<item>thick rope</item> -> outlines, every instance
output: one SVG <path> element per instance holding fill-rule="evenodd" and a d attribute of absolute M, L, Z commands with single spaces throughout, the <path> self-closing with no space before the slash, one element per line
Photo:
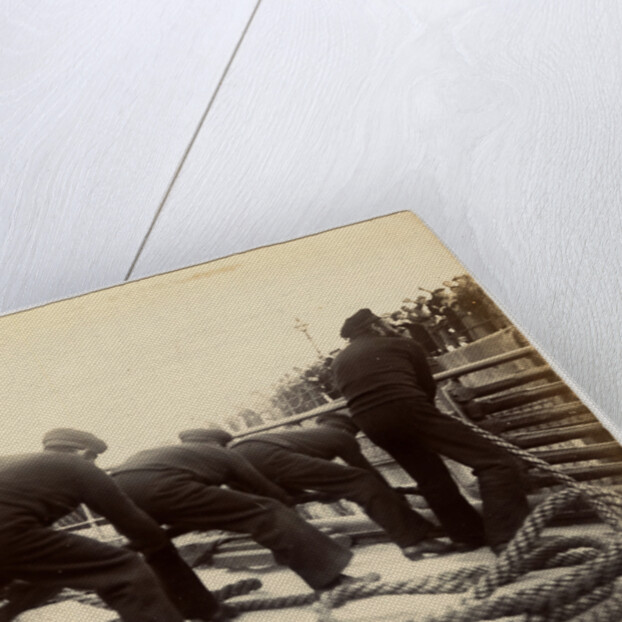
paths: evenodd
<path fill-rule="evenodd" d="M 339 587 L 323 595 L 320 599 L 321 604 L 329 608 L 336 608 L 351 600 L 381 595 L 418 594 L 439 594 L 458 593 L 472 587 L 473 581 L 483 576 L 488 570 L 488 566 L 482 565 L 474 567 L 467 567 L 447 572 L 434 576 L 428 576 L 402 581 L 375 583 L 356 583 Z"/>
<path fill-rule="evenodd" d="M 595 537 L 578 536 L 542 540 L 542 531 L 555 515 L 575 503 L 581 502 L 595 509 L 600 519 L 618 533 L 622 532 L 622 497 L 602 487 L 580 483 L 543 460 L 455 414 L 445 413 L 485 439 L 538 470 L 547 472 L 566 488 L 548 498 L 533 511 L 495 565 L 463 568 L 431 576 L 396 582 L 376 582 L 364 581 L 341 586 L 329 592 L 297 594 L 274 598 L 252 599 L 227 605 L 235 612 L 305 606 L 315 602 L 320 622 L 334 622 L 333 610 L 351 600 L 390 594 L 466 594 L 459 605 L 439 615 L 418 618 L 418 622 L 479 622 L 484 620 L 513 619 L 531 622 L 620 622 L 622 614 L 622 535 L 613 536 L 606 541 Z M 530 572 L 558 567 L 573 567 L 562 575 L 508 593 L 494 594 L 497 590 L 511 584 Z M 225 587 L 215 594 L 220 601 L 255 590 L 252 580 Z"/>
<path fill-rule="evenodd" d="M 580 615 L 573 619 L 573 622 L 602 622 L 619 621 L 622 617 L 622 582 L 619 578 L 611 588 L 616 590 L 609 599 L 601 601 L 599 604 L 589 609 L 582 615 Z"/>
<path fill-rule="evenodd" d="M 245 595 L 262 587 L 262 583 L 259 579 L 253 578 L 243 579 L 234 583 L 226 585 L 219 589 L 212 591 L 213 596 L 218 600 L 222 602 L 234 597 Z"/>
<path fill-rule="evenodd" d="M 434 594 L 467 593 L 460 605 L 438 616 L 419 618 L 417 622 L 476 622 L 511 617 L 531 622 L 619 622 L 622 616 L 622 533 L 606 540 L 585 536 L 561 537 L 542 541 L 542 531 L 555 515 L 579 501 L 595 509 L 600 519 L 617 532 L 622 532 L 622 497 L 601 487 L 580 483 L 539 458 L 455 415 L 448 414 L 481 436 L 532 466 L 552 474 L 559 483 L 568 486 L 543 501 L 528 518 L 494 566 L 476 566 L 400 582 L 360 582 L 342 586 L 321 595 L 315 608 L 319 615 L 318 622 L 335 622 L 332 610 L 351 600 L 390 594 Z M 237 612 L 309 605 L 318 599 L 317 595 L 312 593 L 265 599 L 250 600 L 229 605 Z M 563 575 L 517 591 L 493 596 L 494 591 L 535 570 L 575 566 Z"/>
<path fill-rule="evenodd" d="M 260 610 L 306 606 L 313 603 L 319 616 L 318 622 L 336 622 L 332 611 L 351 600 L 390 594 L 466 594 L 459 605 L 439 615 L 418 618 L 416 622 L 480 622 L 486 620 L 513 619 L 525 622 L 620 622 L 622 616 L 622 496 L 601 487 L 580 483 L 543 460 L 462 418 L 452 414 L 446 414 L 533 467 L 553 475 L 557 481 L 567 487 L 549 497 L 533 511 L 495 565 L 463 568 L 433 576 L 395 582 L 374 582 L 370 580 L 344 585 L 327 592 L 297 594 L 273 598 L 251 599 L 226 605 L 235 613 Z M 543 541 L 542 531 L 555 515 L 578 501 L 593 507 L 601 520 L 618 533 L 606 540 L 586 536 L 560 537 Z M 574 567 L 563 575 L 509 593 L 493 594 L 499 589 L 514 582 L 529 572 L 559 567 Z M 214 594 L 221 601 L 247 593 L 261 586 L 259 581 L 251 579 L 222 588 Z"/>
<path fill-rule="evenodd" d="M 275 609 L 304 606 L 314 603 L 319 599 L 322 592 L 309 592 L 270 598 L 266 598 L 247 600 L 236 603 L 228 603 L 228 607 L 236 613 L 241 613 L 247 611 Z M 355 583 L 333 589 L 330 593 L 338 593 L 345 587 L 355 591 L 358 586 L 369 584 L 369 583 L 379 581 L 380 577 L 377 573 L 369 573 Z M 351 593 L 347 589 L 346 593 Z"/>
<path fill-rule="evenodd" d="M 277 597 L 252 599 L 234 603 L 226 603 L 229 609 L 238 614 L 243 612 L 306 606 L 311 604 L 317 601 L 318 597 L 316 593 L 311 592 Z"/>
<path fill-rule="evenodd" d="M 610 548 L 603 557 L 575 569 L 571 573 L 518 590 L 510 594 L 503 594 L 482 599 L 467 597 L 456 607 L 444 612 L 442 615 L 425 618 L 425 622 L 470 622 L 484 620 L 493 620 L 506 616 L 526 613 L 540 616 L 546 620 L 560 607 L 565 607 L 565 615 L 559 620 L 568 620 L 584 610 L 584 603 L 578 603 L 576 598 L 591 594 L 590 599 L 597 598 L 592 591 L 601 587 L 619 575 L 622 570 L 622 542 L 617 542 L 615 546 Z M 614 602 L 612 609 L 621 613 L 620 608 Z M 610 619 L 620 621 L 619 615 Z"/>
<path fill-rule="evenodd" d="M 513 594 L 501 596 L 485 602 L 480 598 L 469 597 L 473 604 L 467 605 L 463 602 L 457 610 L 452 610 L 438 618 L 429 618 L 424 622 L 461 622 L 491 619 L 529 613 L 528 620 L 548 620 L 548 609 L 551 602 L 557 608 L 560 600 L 576 598 L 578 593 L 601 581 L 610 581 L 574 603 L 566 604 L 564 611 L 574 614 L 582 611 L 612 594 L 611 579 L 621 572 L 622 560 L 618 546 L 610 557 L 610 564 L 594 575 L 592 566 L 579 568 L 575 573 L 579 579 L 586 579 L 580 586 L 573 576 L 569 581 L 567 575 L 535 586 L 531 586 Z M 329 622 L 333 619 L 333 610 L 351 600 L 384 595 L 411 594 L 441 594 L 464 593 L 473 589 L 473 583 L 490 573 L 490 568 L 487 564 L 474 567 L 466 567 L 432 576 L 393 582 L 363 582 L 344 585 L 321 595 L 315 607 L 320 622 Z M 559 538 L 546 544 L 533 555 L 531 564 L 525 568 L 525 572 L 540 568 L 547 568 L 561 565 L 565 566 L 587 562 L 599 568 L 603 566 L 597 549 L 588 547 L 605 547 L 600 539 L 579 536 L 568 538 Z M 306 606 L 318 600 L 317 594 L 306 593 L 279 597 L 248 600 L 228 605 L 236 614 L 248 611 Z M 570 546 L 578 548 L 561 557 L 559 551 Z M 557 614 L 556 621 L 568 620 L 568 616 L 561 617 Z M 541 617 L 542 611 L 547 611 L 547 616 Z"/>
<path fill-rule="evenodd" d="M 530 622 L 561 622 L 572 617 L 586 612 L 603 601 L 611 597 L 613 593 L 614 583 L 610 583 L 598 587 L 592 591 L 582 596 L 573 602 L 559 607 L 553 611 L 547 612 L 547 616 L 530 616 Z"/>
<path fill-rule="evenodd" d="M 607 542 L 593 538 L 559 538 L 540 547 L 541 532 L 551 519 L 563 509 L 580 500 L 595 509 L 601 519 L 617 532 L 622 531 L 622 497 L 601 487 L 580 483 L 533 455 L 457 416 L 448 414 L 481 436 L 532 466 L 550 473 L 567 488 L 551 496 L 536 508 L 493 567 L 486 569 L 469 595 L 459 606 L 439 616 L 428 617 L 420 622 L 474 622 L 524 614 L 527 620 L 535 622 L 554 620 L 560 622 L 574 618 L 578 622 L 618 622 L 622 617 L 622 595 L 613 589 L 614 582 L 622 573 L 622 536 L 614 536 Z M 571 565 L 586 562 L 560 577 L 512 593 L 491 597 L 495 590 L 514 581 L 526 573 L 537 569 Z M 350 593 L 343 587 L 341 593 L 324 595 L 319 608 L 319 622 L 333 621 L 331 610 L 349 599 L 359 597 L 365 591 L 361 588 Z M 387 594 L 392 588 L 391 584 L 377 584 L 366 589 L 366 595 Z M 445 573 L 437 577 L 450 582 L 458 579 L 457 575 Z M 463 592 L 466 587 L 457 580 L 455 593 Z M 405 582 L 392 593 L 402 593 Z M 435 593 L 447 593 L 443 588 Z"/>
<path fill-rule="evenodd" d="M 508 441 L 478 426 L 465 418 L 452 413 L 443 413 L 444 415 L 461 423 L 482 437 L 533 467 L 548 473 L 556 479 L 560 484 L 564 484 L 574 489 L 581 489 L 587 497 L 591 497 L 591 506 L 598 511 L 601 519 L 607 524 L 617 531 L 622 531 L 622 496 L 615 492 L 596 485 L 581 483 L 542 459 L 535 456 L 525 449 L 520 448 Z"/>

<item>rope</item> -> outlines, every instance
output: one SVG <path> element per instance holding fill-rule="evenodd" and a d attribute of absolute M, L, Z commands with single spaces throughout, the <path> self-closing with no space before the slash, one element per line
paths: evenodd
<path fill-rule="evenodd" d="M 577 618 L 576 622 L 617 622 L 622 612 L 622 597 L 612 598 L 614 585 L 613 580 L 622 572 L 622 540 L 617 540 L 609 547 L 599 538 L 579 536 L 567 538 L 558 538 L 545 544 L 530 555 L 528 563 L 518 558 L 524 573 L 537 569 L 586 563 L 573 571 L 572 576 L 566 575 L 488 600 L 476 593 L 477 589 L 487 584 L 486 580 L 492 569 L 486 565 L 462 568 L 435 575 L 405 581 L 374 583 L 366 581 L 341 586 L 323 594 L 308 593 L 250 600 L 228 604 L 229 609 L 238 614 L 251 611 L 307 606 L 314 603 L 319 622 L 334 622 L 333 610 L 352 600 L 383 595 L 416 594 L 448 594 L 474 592 L 457 607 L 438 616 L 426 618 L 417 622 L 470 622 L 496 619 L 526 613 L 528 622 L 564 622 L 597 606 L 588 617 Z M 503 563 L 504 554 L 497 564 L 501 569 L 496 580 L 499 586 L 505 581 L 511 581 L 506 570 L 507 563 Z M 568 556 L 562 549 L 575 546 Z M 478 580 L 479 584 L 473 590 L 473 582 Z"/>
<path fill-rule="evenodd" d="M 316 593 L 310 592 L 277 597 L 254 599 L 233 603 L 227 603 L 229 609 L 238 614 L 245 612 L 252 611 L 298 607 L 309 605 L 317 601 L 318 597 Z"/>
<path fill-rule="evenodd" d="M 323 596 L 318 607 L 319 622 L 333 622 L 332 609 L 351 599 L 383 594 L 424 593 L 427 585 L 436 583 L 434 593 L 460 593 L 471 590 L 459 605 L 440 615 L 428 616 L 418 622 L 474 622 L 518 615 L 531 622 L 615 622 L 622 619 L 622 566 L 622 536 L 616 535 L 606 541 L 588 537 L 559 538 L 542 543 L 541 533 L 550 520 L 563 509 L 580 501 L 594 508 L 600 519 L 618 533 L 622 532 L 622 497 L 601 487 L 580 483 L 539 458 L 453 414 L 446 414 L 483 437 L 534 467 L 549 473 L 566 488 L 544 500 L 529 517 L 492 568 L 472 568 L 473 576 L 466 579 L 462 571 L 455 571 L 417 581 L 403 582 L 399 584 L 383 583 L 370 586 L 346 587 Z M 496 590 L 515 581 L 524 574 L 539 569 L 578 565 L 565 575 L 511 593 L 492 596 Z"/>
<path fill-rule="evenodd" d="M 545 541 L 541 540 L 541 533 L 549 519 L 584 492 L 567 489 L 554 495 L 532 513 L 508 548 L 493 567 L 481 566 L 460 569 L 421 579 L 394 583 L 365 584 L 341 587 L 322 596 L 317 608 L 319 622 L 336 622 L 332 611 L 351 599 L 390 594 L 467 594 L 458 605 L 439 615 L 417 618 L 417 622 L 472 622 L 497 619 L 520 615 L 531 622 L 563 622 L 567 620 L 586 622 L 618 622 L 622 617 L 622 595 L 614 591 L 614 583 L 622 573 L 622 537 L 618 536 L 606 540 L 588 536 L 560 537 Z M 492 596 L 496 590 L 535 570 L 572 565 L 577 566 L 565 574 L 513 592 Z"/>
<path fill-rule="evenodd" d="M 570 579 L 566 576 L 524 589 L 517 593 L 482 602 L 481 598 L 465 607 L 465 603 L 437 618 L 428 618 L 423 622 L 471 622 L 477 620 L 495 619 L 517 614 L 541 612 L 552 604 L 557 607 L 561 595 L 573 599 L 581 589 L 589 589 L 593 584 L 613 578 L 622 570 L 622 542 L 618 542 L 609 556 L 609 565 L 603 565 L 596 547 L 604 549 L 603 541 L 596 538 L 578 536 L 567 538 L 556 538 L 533 553 L 528 564 L 520 560 L 524 573 L 541 568 L 575 565 L 585 561 L 592 565 L 580 567 Z M 443 594 L 465 593 L 473 589 L 473 583 L 487 577 L 491 570 L 487 564 L 444 572 L 438 575 L 393 582 L 375 582 L 365 581 L 344 585 L 322 594 L 308 593 L 250 600 L 227 604 L 237 614 L 250 611 L 307 606 L 316 602 L 315 610 L 318 614 L 318 622 L 334 622 L 333 610 L 352 600 L 384 595 Z M 587 594 L 582 600 L 566 605 L 562 612 L 580 612 L 612 594 L 612 584 L 608 583 Z M 514 580 L 500 573 L 497 583 Z M 569 619 L 558 615 L 555 622 Z M 600 573 L 593 573 L 593 566 L 600 569 Z M 550 619 L 533 617 L 533 621 Z M 576 547 L 570 551 L 563 551 L 569 547 Z M 612 617 L 602 620 L 619 620 Z M 577 582 L 577 578 L 582 580 L 582 586 Z"/>
<path fill-rule="evenodd" d="M 417 622 L 480 622 L 486 620 L 510 619 L 525 622 L 619 622 L 622 618 L 622 497 L 614 492 L 598 486 L 580 483 L 543 460 L 466 420 L 456 415 L 446 413 L 484 438 L 535 468 L 549 473 L 566 488 L 550 496 L 532 512 L 506 549 L 493 566 L 484 565 L 461 568 L 436 575 L 391 582 L 374 581 L 371 575 L 361 581 L 340 586 L 328 592 L 296 594 L 272 598 L 250 599 L 235 603 L 227 603 L 227 609 L 233 613 L 314 605 L 319 622 L 337 622 L 333 610 L 352 600 L 384 595 L 411 594 L 464 594 L 459 604 L 440 614 L 417 618 Z M 581 502 L 595 509 L 600 519 L 617 532 L 606 540 L 591 536 L 560 537 L 543 539 L 542 532 L 552 518 L 568 507 Z M 498 590 L 515 582 L 532 571 L 570 567 L 564 574 L 511 592 L 495 594 Z M 262 586 L 257 579 L 248 579 L 226 586 L 213 594 L 221 601 L 246 594 Z"/>
<path fill-rule="evenodd" d="M 591 592 L 582 596 L 572 603 L 560 606 L 554 611 L 549 611 L 546 617 L 539 615 L 530 616 L 530 622 L 562 622 L 572 617 L 583 613 L 611 597 L 614 589 L 614 582 L 598 587 Z"/>
<path fill-rule="evenodd" d="M 461 423 L 480 436 L 537 469 L 545 471 L 556 479 L 560 484 L 564 484 L 573 489 L 581 489 L 587 497 L 591 497 L 590 505 L 597 510 L 601 519 L 616 531 L 622 530 L 622 496 L 615 492 L 596 485 L 581 483 L 540 458 L 533 455 L 528 451 L 518 447 L 510 442 L 478 426 L 467 419 L 452 413 L 444 413 L 444 415 Z"/>
<path fill-rule="evenodd" d="M 338 607 L 350 600 L 365 598 L 372 596 L 383 595 L 418 594 L 445 594 L 459 592 L 462 588 L 466 589 L 472 586 L 473 581 L 484 575 L 488 570 L 488 566 L 481 565 L 450 571 L 434 576 L 428 576 L 404 581 L 373 583 L 357 583 L 339 587 L 323 595 L 320 599 L 320 603 L 328 609 Z"/>
<path fill-rule="evenodd" d="M 274 598 L 249 600 L 228 605 L 236 612 L 304 606 L 314 603 L 319 622 L 337 622 L 333 615 L 333 610 L 352 600 L 383 595 L 408 594 L 465 594 L 459 605 L 441 614 L 417 618 L 417 622 L 479 622 L 484 620 L 513 619 L 532 622 L 618 622 L 622 617 L 622 499 L 618 494 L 601 487 L 580 483 L 543 460 L 466 420 L 453 414 L 447 414 L 489 441 L 535 468 L 549 473 L 566 488 L 550 496 L 532 512 L 493 567 L 484 565 L 462 568 L 437 575 L 394 582 L 372 582 L 368 580 L 340 586 L 328 592 L 299 594 Z M 588 536 L 559 537 L 543 540 L 542 531 L 555 515 L 579 502 L 592 506 L 600 519 L 618 533 L 606 540 Z M 516 581 L 531 571 L 572 566 L 570 572 L 509 593 L 494 594 L 497 590 Z"/>
<path fill-rule="evenodd" d="M 212 591 L 213 596 L 218 600 L 222 602 L 237 596 L 245 595 L 262 587 L 262 583 L 259 579 L 253 578 L 245 579 L 226 585 L 219 589 Z"/>

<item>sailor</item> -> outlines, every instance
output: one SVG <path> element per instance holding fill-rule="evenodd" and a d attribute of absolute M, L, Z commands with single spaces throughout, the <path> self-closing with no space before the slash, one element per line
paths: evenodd
<path fill-rule="evenodd" d="M 9 584 L 6 596 L 8 603 L 0 609 L 0 622 L 9 621 L 25 609 L 42 603 L 42 595 L 52 595 L 64 587 L 94 591 L 127 622 L 183 622 L 183 617 L 166 596 L 155 574 L 138 553 L 69 532 L 54 529 L 51 524 L 73 511 L 82 503 L 109 520 L 118 531 L 129 539 L 133 548 L 147 554 L 160 552 L 172 546 L 162 529 L 120 491 L 111 478 L 93 464 L 97 456 L 107 449 L 105 442 L 90 433 L 69 428 L 58 428 L 48 432 L 43 438 L 44 452 L 0 456 L 0 584 Z"/>
<path fill-rule="evenodd" d="M 243 456 L 268 479 L 292 493 L 300 493 L 309 490 L 331 494 L 358 504 L 368 516 L 382 528 L 393 542 L 399 546 L 405 556 L 411 559 L 418 559 L 427 553 L 444 553 L 452 548 L 448 544 L 430 536 L 433 525 L 411 508 L 403 497 L 394 491 L 363 455 L 355 437 L 359 429 L 348 415 L 332 413 L 317 417 L 318 426 L 299 429 L 289 429 L 260 433 L 240 439 L 231 445 L 232 449 Z M 345 464 L 334 462 L 336 458 L 341 459 Z"/>
<path fill-rule="evenodd" d="M 530 512 L 519 471 L 513 457 L 460 422 L 440 412 L 434 404 L 436 385 L 424 352 L 412 341 L 394 337 L 385 322 L 368 309 L 361 309 L 345 321 L 340 334 L 350 344 L 337 355 L 332 365 L 337 386 L 345 398 L 354 421 L 373 443 L 386 450 L 416 482 L 422 494 L 450 536 L 455 540 L 475 539 L 481 530 L 481 518 L 461 494 L 440 456 L 445 456 L 471 468 L 478 480 L 483 506 L 483 520 L 487 542 L 496 553 L 502 552 Z"/>
<path fill-rule="evenodd" d="M 169 525 L 175 532 L 219 529 L 250 535 L 255 541 L 271 550 L 277 562 L 287 566 L 295 572 L 313 589 L 325 589 L 349 580 L 342 572 L 351 561 L 352 553 L 309 524 L 285 504 L 292 501 L 284 491 L 261 475 L 239 454 L 223 447 L 233 439 L 225 430 L 200 428 L 183 431 L 179 435 L 181 444 L 148 449 L 135 454 L 114 470 L 113 476 L 116 482 L 135 503 L 159 523 Z"/>

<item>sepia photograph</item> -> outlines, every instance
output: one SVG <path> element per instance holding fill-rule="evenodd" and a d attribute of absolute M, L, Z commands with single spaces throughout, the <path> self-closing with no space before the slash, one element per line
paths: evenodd
<path fill-rule="evenodd" d="M 622 447 L 581 395 L 414 213 L 403 211 L 284 243 L 268 246 L 0 317 L 0 367 L 2 432 L 0 445 L 0 622 L 54 622 L 64 620 L 143 622 L 223 621 L 258 622 L 341 622 L 616 621 L 622 619 Z"/>

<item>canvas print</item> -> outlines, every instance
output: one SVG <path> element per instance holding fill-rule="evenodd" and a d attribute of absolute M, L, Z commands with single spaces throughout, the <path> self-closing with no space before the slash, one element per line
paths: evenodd
<path fill-rule="evenodd" d="M 2 433 L 0 441 L 0 621 L 181 622 L 185 620 L 261 622 L 325 622 L 372 621 L 469 622 L 482 620 L 615 621 L 622 619 L 622 447 L 458 261 L 413 213 L 401 213 L 168 273 L 0 318 L 0 365 Z"/>

